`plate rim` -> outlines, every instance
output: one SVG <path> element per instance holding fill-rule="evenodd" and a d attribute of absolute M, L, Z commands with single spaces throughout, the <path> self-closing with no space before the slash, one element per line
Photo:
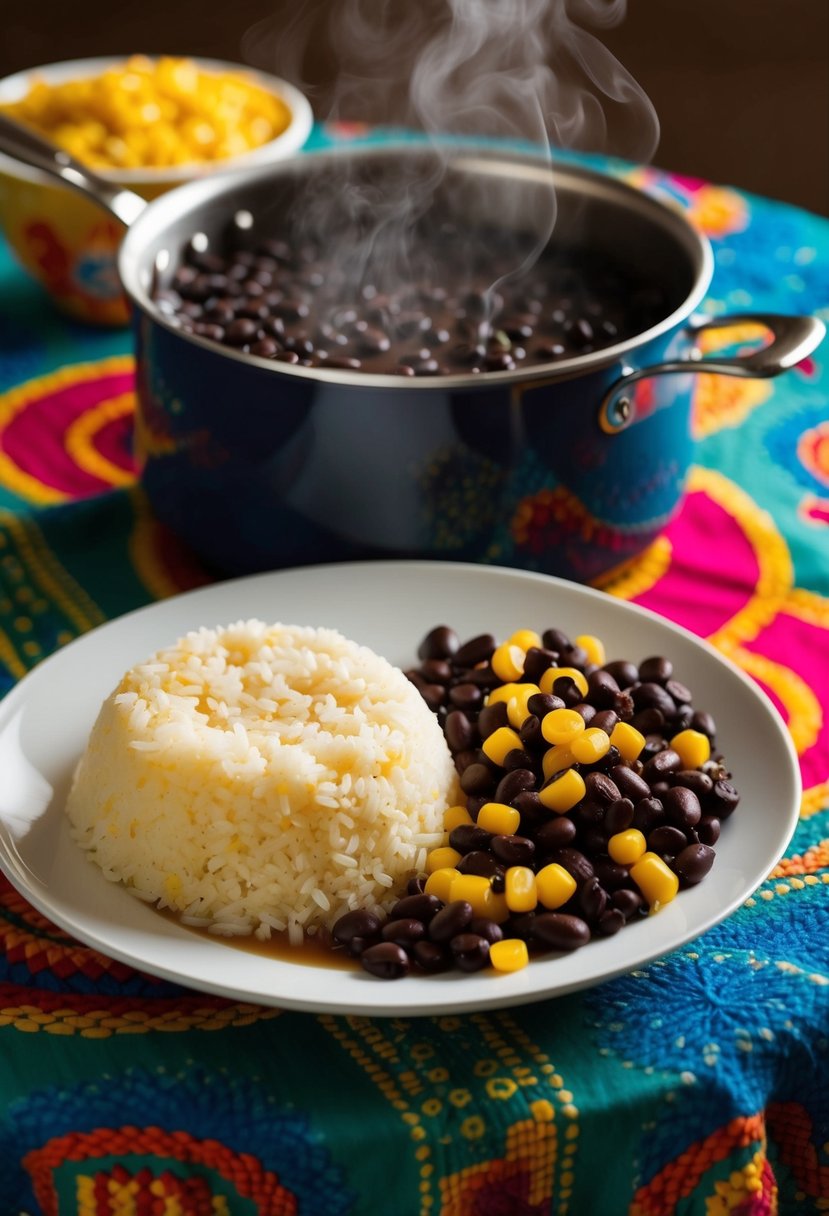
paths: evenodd
<path fill-rule="evenodd" d="M 772 702 L 746 673 L 703 637 L 644 606 L 616 597 L 602 590 L 551 575 L 510 567 L 451 561 L 398 559 L 386 561 L 339 562 L 287 567 L 210 583 L 130 610 L 91 629 L 43 659 L 14 686 L 0 703 L 0 736 L 4 733 L 31 689 L 48 678 L 51 665 L 62 662 L 70 651 L 92 644 L 104 632 L 117 632 L 139 617 L 153 616 L 159 609 L 210 597 L 219 587 L 226 590 L 293 577 L 329 577 L 344 573 L 355 579 L 368 572 L 380 579 L 402 569 L 428 577 L 451 572 L 458 576 L 479 575 L 531 583 L 612 606 L 611 610 L 649 621 L 703 649 L 737 681 L 763 709 L 788 762 L 782 778 L 790 787 L 791 801 L 775 835 L 776 854 L 764 873 L 673 939 L 638 952 L 635 962 L 626 961 L 592 975 L 516 993 L 505 987 L 511 977 L 482 973 L 493 988 L 491 995 L 461 995 L 473 976 L 412 977 L 404 982 L 404 992 L 425 980 L 447 990 L 409 1008 L 405 999 L 390 999 L 402 986 L 370 980 L 360 972 L 274 959 L 287 970 L 286 985 L 290 985 L 293 973 L 324 972 L 329 976 L 356 976 L 372 984 L 368 999 L 310 999 L 287 993 L 254 992 L 189 975 L 183 978 L 180 970 L 137 956 L 129 950 L 81 931 L 72 919 L 72 906 L 55 905 L 36 874 L 34 888 L 8 855 L 6 838 L 0 838 L 0 869 L 15 889 L 46 918 L 86 946 L 146 974 L 171 982 L 184 989 L 202 992 L 228 1000 L 293 1011 L 360 1016 L 433 1016 L 465 1013 L 535 1003 L 600 985 L 676 951 L 725 920 L 760 887 L 789 845 L 798 824 L 802 785 L 799 761 L 791 735 Z M 200 936 L 171 920 L 177 943 Z M 560 956 L 532 961 L 531 969 L 555 964 Z M 123 897 L 140 904 L 125 888 Z M 218 936 L 214 941 L 226 948 L 225 940 Z M 19 858 L 20 867 L 27 872 L 26 862 Z M 101 881 L 113 885 L 98 871 Z"/>

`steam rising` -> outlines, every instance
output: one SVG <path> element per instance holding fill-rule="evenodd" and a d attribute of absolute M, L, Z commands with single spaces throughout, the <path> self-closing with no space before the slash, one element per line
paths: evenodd
<path fill-rule="evenodd" d="M 424 132 L 433 146 L 434 159 L 403 157 L 378 183 L 345 166 L 325 191 L 308 187 L 293 223 L 298 236 L 324 240 L 341 275 L 341 288 L 327 287 L 329 308 L 345 302 L 363 287 L 388 292 L 438 268 L 428 267 L 428 251 L 417 247 L 416 223 L 439 195 L 465 217 L 477 213 L 473 198 L 454 199 L 445 136 L 509 140 L 552 160 L 556 148 L 603 151 L 639 160 L 651 157 L 660 131 L 653 107 L 637 84 L 586 25 L 609 27 L 623 19 L 626 0 L 305 0 L 291 16 L 268 19 L 253 27 L 242 42 L 246 60 L 293 82 L 310 96 L 318 117 L 402 126 Z M 498 185 L 497 213 L 512 255 L 512 279 L 530 267 L 550 240 L 556 217 L 554 175 L 546 186 L 536 187 L 530 204 L 524 187 L 507 179 Z M 475 237 L 474 222 L 462 225 L 471 266 L 486 255 L 486 237 Z M 312 56 L 329 68 L 329 83 L 311 87 L 305 67 Z"/>
<path fill-rule="evenodd" d="M 310 94 L 319 117 L 407 125 L 434 135 L 448 134 L 507 137 L 545 146 L 601 151 L 638 160 L 649 160 L 658 142 L 659 126 L 652 105 L 631 76 L 586 26 L 609 28 L 623 20 L 627 0 L 407 0 L 312 0 L 298 6 L 292 18 L 266 19 L 250 29 L 243 42 L 244 56 L 257 66 L 291 80 Z M 312 54 L 325 60 L 331 78 L 326 85 L 311 87 L 303 69 Z"/>

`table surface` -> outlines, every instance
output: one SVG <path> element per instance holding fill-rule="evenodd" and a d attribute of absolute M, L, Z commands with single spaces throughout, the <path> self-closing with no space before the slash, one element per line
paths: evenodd
<path fill-rule="evenodd" d="M 0 1216 L 28 1213 L 315 1216 L 539 1216 L 543 1213 L 642 1216 L 801 1213 L 829 1210 L 829 607 L 829 415 L 825 348 L 773 384 L 700 376 L 694 411 L 696 457 L 682 509 L 663 535 L 604 589 L 647 606 L 706 637 L 762 686 L 786 720 L 800 758 L 805 792 L 799 826 L 787 855 L 739 911 L 700 939 L 641 970 L 583 993 L 503 1012 L 415 1020 L 298 1015 L 205 996 L 147 977 L 65 938 L 0 878 Z M 57 315 L 0 244 L 0 694 L 58 646 L 122 612 L 209 580 L 197 561 L 154 521 L 135 481 L 129 453 L 133 404 L 129 333 L 86 329 Z M 784 205 L 653 171 L 608 162 L 607 169 L 684 207 L 713 243 L 717 267 L 705 311 L 814 312 L 829 320 L 829 222 Z M 316 144 L 363 134 L 341 129 L 313 136 Z"/>

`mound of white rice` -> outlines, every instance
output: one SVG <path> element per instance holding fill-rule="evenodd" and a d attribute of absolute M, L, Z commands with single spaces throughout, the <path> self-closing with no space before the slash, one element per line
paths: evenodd
<path fill-rule="evenodd" d="M 249 621 L 214 630 L 202 628 L 129 671 L 102 707 L 75 777 L 66 808 L 77 840 L 110 880 L 123 882 L 137 897 L 177 912 L 184 922 L 222 934 L 269 937 L 272 931 L 286 931 L 295 943 L 352 909 L 365 906 L 389 907 L 409 873 L 423 868 L 426 851 L 442 841 L 443 814 L 457 794 L 454 766 L 436 719 L 403 673 L 379 656 L 334 631 Z"/>

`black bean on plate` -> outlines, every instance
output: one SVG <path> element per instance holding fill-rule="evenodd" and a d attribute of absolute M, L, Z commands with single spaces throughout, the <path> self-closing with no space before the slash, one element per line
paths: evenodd
<path fill-rule="evenodd" d="M 414 876 L 385 919 L 365 909 L 346 914 L 334 925 L 333 938 L 375 976 L 395 979 L 409 972 L 515 970 L 527 963 L 526 942 L 531 955 L 568 952 L 614 934 L 706 878 L 715 861 L 714 847 L 740 796 L 720 753 L 708 754 L 714 728 L 710 714 L 693 706 L 693 694 L 667 656 L 651 656 L 637 663 L 617 656 L 604 663 L 604 647 L 594 638 L 549 627 L 540 636 L 525 629 L 500 649 L 494 634 L 482 633 L 462 642 L 451 625 L 439 625 L 425 635 L 418 649 L 419 666 L 406 673 L 440 723 L 459 776 L 460 798 L 469 818 L 455 812 L 443 838 L 454 859 L 435 879 Z M 592 749 L 569 751 L 570 744 L 549 744 L 540 726 L 548 714 L 570 707 L 576 739 L 584 730 L 605 736 L 604 751 L 591 763 Z M 550 796 L 549 791 L 565 779 L 575 801 Z M 546 693 L 525 687 L 545 678 L 551 666 L 573 669 L 546 677 Z"/>

